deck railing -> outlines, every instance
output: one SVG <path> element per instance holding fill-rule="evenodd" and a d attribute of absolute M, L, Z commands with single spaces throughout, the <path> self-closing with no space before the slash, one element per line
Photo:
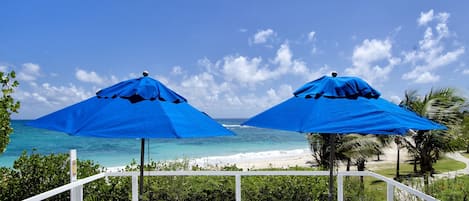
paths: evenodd
<path fill-rule="evenodd" d="M 146 176 L 235 176 L 235 195 L 236 201 L 242 201 L 241 192 L 242 188 L 241 177 L 250 176 L 329 176 L 329 171 L 148 171 L 143 174 Z M 27 201 L 36 201 L 45 199 L 69 190 L 71 191 L 71 201 L 83 201 L 83 185 L 105 177 L 124 176 L 132 177 L 132 201 L 138 201 L 138 180 L 139 172 L 105 172 L 82 179 L 80 179 L 71 183 L 51 190 L 24 200 Z M 344 176 L 370 176 L 383 181 L 387 184 L 387 201 L 394 201 L 394 189 L 397 188 L 426 201 L 436 201 L 437 199 L 413 188 L 381 175 L 368 171 L 340 171 L 334 176 L 337 176 L 337 201 L 343 201 L 344 197 L 343 181 Z"/>

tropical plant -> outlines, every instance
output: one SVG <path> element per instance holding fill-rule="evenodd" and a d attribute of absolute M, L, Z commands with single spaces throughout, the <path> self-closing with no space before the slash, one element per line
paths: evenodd
<path fill-rule="evenodd" d="M 375 150 L 377 157 L 377 161 L 380 161 L 380 155 L 385 154 L 382 151 L 383 148 L 387 147 L 392 143 L 394 138 L 392 136 L 386 135 L 376 135 L 377 140 L 379 144 L 379 146 L 377 146 Z"/>
<path fill-rule="evenodd" d="M 5 151 L 7 146 L 9 142 L 9 135 L 13 132 L 13 128 L 11 126 L 11 122 L 10 116 L 12 112 L 17 113 L 20 106 L 19 102 L 14 100 L 14 99 L 11 95 L 14 91 L 15 88 L 19 86 L 19 82 L 15 80 L 16 76 L 14 70 L 9 73 L 5 73 L 0 71 L 0 81 L 2 89 L 2 94 L 0 97 L 0 106 L 1 104 L 0 111 L 0 155 Z"/>
<path fill-rule="evenodd" d="M 456 95 L 453 89 L 446 88 L 434 91 L 432 89 L 429 93 L 422 97 L 418 96 L 416 91 L 409 91 L 405 93 L 405 99 L 401 102 L 401 106 L 411 110 L 422 116 L 444 125 L 448 128 L 448 130 L 432 131 L 425 131 L 421 130 L 409 133 L 411 138 L 402 138 L 406 147 L 414 156 L 416 160 L 419 160 L 420 168 L 420 173 L 425 176 L 425 184 L 428 184 L 428 174 L 434 174 L 433 163 L 439 158 L 441 153 L 454 151 L 454 146 L 451 146 L 461 121 L 461 110 L 464 106 L 465 102 L 463 98 Z"/>
<path fill-rule="evenodd" d="M 459 141 L 461 142 L 461 146 L 465 148 L 466 149 L 466 153 L 469 153 L 469 113 L 468 111 L 464 111 L 463 114 L 463 120 L 461 126 L 462 124 L 459 134 Z"/>
<path fill-rule="evenodd" d="M 311 133 L 307 135 L 307 138 L 310 146 L 310 150 L 314 159 L 320 168 L 327 169 L 329 166 L 329 162 L 330 154 L 329 156 L 330 150 L 330 135 L 326 135 L 314 134 Z"/>
<path fill-rule="evenodd" d="M 357 170 L 364 170 L 364 164 L 368 158 L 372 156 L 377 153 L 377 150 L 381 151 L 380 150 L 381 145 L 378 139 L 373 135 L 369 135 L 350 134 L 346 135 L 339 135 L 335 137 L 335 159 L 338 161 L 343 161 L 346 165 L 347 171 L 349 171 L 352 165 L 357 165 Z M 325 134 L 308 134 L 308 140 L 310 145 L 310 149 L 314 158 L 320 167 L 325 168 L 323 169 L 329 168 L 330 161 L 329 160 L 330 155 L 331 135 Z"/>

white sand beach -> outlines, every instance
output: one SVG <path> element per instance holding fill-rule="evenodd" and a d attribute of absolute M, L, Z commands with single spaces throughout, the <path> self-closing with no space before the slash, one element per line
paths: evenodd
<path fill-rule="evenodd" d="M 243 170 L 269 168 L 271 167 L 276 168 L 285 168 L 298 166 L 303 167 L 309 167 L 315 164 L 314 158 L 313 158 L 309 149 L 299 149 L 295 150 L 273 151 L 250 153 L 245 153 L 229 156 L 209 157 L 192 160 L 192 164 L 196 164 L 203 167 L 212 166 L 223 166 L 236 164 L 235 165 Z M 395 163 L 397 159 L 397 149 L 395 144 L 392 144 L 391 146 L 383 150 L 384 155 L 381 155 L 379 161 L 377 160 L 377 156 L 368 159 L 366 165 L 368 169 L 372 169 L 378 166 L 385 164 Z M 409 159 L 409 155 L 405 149 L 400 149 L 400 158 L 401 162 Z M 345 169 L 345 164 L 340 164 L 339 169 Z"/>
<path fill-rule="evenodd" d="M 283 150 L 259 152 L 247 153 L 243 153 L 227 156 L 214 156 L 194 159 L 190 159 L 190 165 L 208 168 L 206 167 L 221 167 L 233 165 L 246 171 L 254 169 L 273 168 L 285 168 L 298 166 L 301 167 L 309 167 L 314 166 L 315 162 L 309 149 L 297 149 L 293 150 Z M 397 151 L 396 147 L 393 143 L 391 146 L 383 150 L 384 155 L 380 155 L 380 160 L 378 161 L 376 156 L 369 159 L 366 164 L 367 169 L 372 170 L 383 165 L 388 164 L 395 163 L 397 159 Z M 409 155 L 405 149 L 401 149 L 400 154 L 400 158 L 401 162 L 410 159 Z M 105 171 L 122 171 L 125 167 L 108 167 Z M 345 164 L 339 164 L 339 170 L 345 170 Z M 351 170 L 355 170 L 353 166 Z"/>

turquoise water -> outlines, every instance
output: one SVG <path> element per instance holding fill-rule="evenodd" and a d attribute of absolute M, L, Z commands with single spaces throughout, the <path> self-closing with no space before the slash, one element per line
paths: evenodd
<path fill-rule="evenodd" d="M 193 159 L 214 156 L 230 156 L 242 153 L 252 153 L 253 157 L 258 152 L 281 150 L 307 149 L 308 145 L 305 135 L 299 133 L 257 128 L 240 126 L 238 125 L 244 121 L 243 119 L 218 119 L 217 121 L 229 129 L 236 133 L 236 136 L 203 138 L 189 139 L 150 139 L 145 151 L 147 155 L 144 160 L 172 160 L 184 158 Z M 23 151 L 31 152 L 34 148 L 36 153 L 46 154 L 57 153 L 68 153 L 70 149 L 77 149 L 78 159 L 85 160 L 92 160 L 106 167 L 124 166 L 130 163 L 134 159 L 139 161 L 140 155 L 140 139 L 119 139 L 99 138 L 70 136 L 64 133 L 35 128 L 23 125 L 27 121 L 21 120 L 13 120 L 12 124 L 14 131 L 10 137 L 10 143 L 7 148 L 6 152 L 0 155 L 0 166 L 5 166 L 10 167 Z"/>

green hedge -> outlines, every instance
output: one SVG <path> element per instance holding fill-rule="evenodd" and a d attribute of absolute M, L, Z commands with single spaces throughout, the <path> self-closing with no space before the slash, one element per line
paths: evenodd
<path fill-rule="evenodd" d="M 69 158 L 67 154 L 55 154 L 44 156 L 33 152 L 28 156 L 25 151 L 14 164 L 13 168 L 0 167 L 0 200 L 21 200 L 69 183 Z M 235 177 L 231 176 L 157 176 L 153 177 L 145 177 L 144 200 L 185 201 L 224 201 L 235 200 Z M 242 201 L 295 201 L 299 200 L 306 201 L 326 200 L 327 196 L 328 176 L 242 176 Z M 90 201 L 95 200 L 131 200 L 131 177 L 110 177 L 95 181 L 84 186 L 84 200 Z M 358 178 L 351 178 L 345 179 L 345 200 L 376 200 L 375 192 L 371 192 L 367 189 L 359 190 Z M 189 167 L 187 159 L 179 162 L 152 162 L 145 167 L 148 170 L 187 170 L 191 168 L 195 171 L 214 170 L 213 168 L 207 169 L 196 167 Z M 84 178 L 104 171 L 102 167 L 90 161 L 78 161 L 78 178 Z M 47 200 L 69 200 L 69 192 L 64 192 Z M 234 165 L 223 167 L 217 167 L 216 170 L 237 171 L 241 170 Z M 136 163 L 132 162 L 125 171 L 135 171 L 139 169 Z M 288 170 L 314 170 L 310 168 L 292 168 Z M 284 169 L 265 169 L 269 170 L 286 170 Z"/>

